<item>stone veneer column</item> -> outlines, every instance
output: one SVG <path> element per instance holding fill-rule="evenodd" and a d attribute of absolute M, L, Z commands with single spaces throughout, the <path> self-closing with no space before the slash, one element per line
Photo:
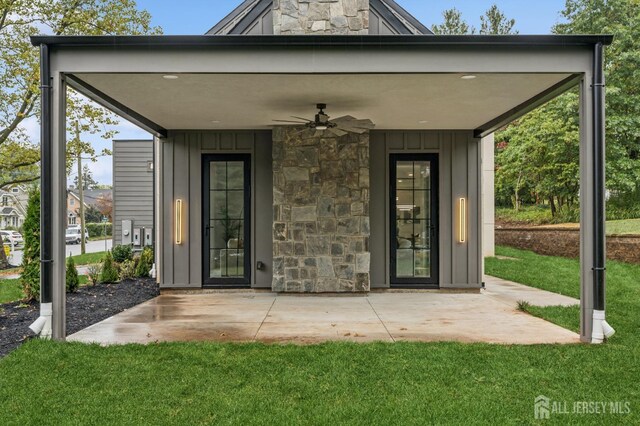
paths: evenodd
<path fill-rule="evenodd" d="M 359 35 L 368 34 L 369 22 L 369 0 L 274 0 L 273 18 L 274 26 L 274 34 L 278 35 L 309 34 L 344 34 Z"/>
<path fill-rule="evenodd" d="M 274 257 L 272 290 L 279 292 L 366 292 L 370 290 L 369 210 L 369 134 L 349 134 L 338 138 L 327 132 L 317 132 L 294 127 L 276 127 L 273 132 L 273 166 L 274 196 L 273 253 Z"/>

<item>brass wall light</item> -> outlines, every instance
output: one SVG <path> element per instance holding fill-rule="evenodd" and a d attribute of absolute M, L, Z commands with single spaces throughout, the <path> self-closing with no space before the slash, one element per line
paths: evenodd
<path fill-rule="evenodd" d="M 183 213 L 183 199 L 175 199 L 175 228 L 174 232 L 175 236 L 175 245 L 182 245 L 182 233 L 183 225 L 182 227 Z"/>
<path fill-rule="evenodd" d="M 467 239 L 467 205 L 466 198 L 460 198 L 458 202 L 458 243 L 466 243 Z"/>

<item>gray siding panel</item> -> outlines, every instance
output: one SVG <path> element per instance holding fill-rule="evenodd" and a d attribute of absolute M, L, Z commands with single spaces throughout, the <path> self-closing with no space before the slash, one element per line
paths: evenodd
<path fill-rule="evenodd" d="M 371 266 L 371 280 L 372 288 L 388 288 L 390 284 L 388 267 L 390 255 L 389 232 L 389 153 L 417 153 L 424 152 L 437 153 L 439 157 L 439 181 L 440 210 L 439 223 L 440 275 L 439 279 L 441 288 L 479 288 L 482 280 L 481 274 L 480 189 L 480 160 L 479 139 L 473 138 L 472 131 L 371 131 L 371 170 L 382 171 L 371 175 Z M 468 208 L 468 242 L 464 244 L 457 243 L 457 233 L 455 215 L 457 211 L 457 204 L 460 197 L 466 197 Z"/>
<path fill-rule="evenodd" d="M 154 200 L 153 173 L 148 171 L 148 162 L 153 160 L 154 149 L 152 140 L 115 140 L 113 144 L 113 209 L 114 245 L 122 244 L 122 220 L 132 220 L 134 228 L 150 228 L 154 226 Z"/>
<path fill-rule="evenodd" d="M 163 272 L 160 277 L 160 283 L 162 288 L 202 288 L 202 233 L 203 229 L 202 204 L 202 155 L 214 153 L 252 153 L 252 212 L 252 269 L 251 273 L 252 287 L 271 288 L 272 244 L 272 192 L 271 131 L 170 131 L 168 137 L 162 144 L 162 155 L 164 159 L 161 179 L 163 183 L 162 232 L 162 258 Z M 175 198 L 180 198 L 184 200 L 186 218 L 183 230 L 184 240 L 182 245 L 178 246 L 174 244 L 173 211 Z M 264 262 L 269 268 L 265 271 L 256 271 L 257 260 Z"/>

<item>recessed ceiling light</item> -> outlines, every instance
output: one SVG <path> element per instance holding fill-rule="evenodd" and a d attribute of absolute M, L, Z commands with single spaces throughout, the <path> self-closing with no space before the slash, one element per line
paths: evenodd
<path fill-rule="evenodd" d="M 218 120 L 211 120 L 211 123 L 215 124 L 219 124 L 221 122 Z"/>
<path fill-rule="evenodd" d="M 167 80 L 175 80 L 179 78 L 177 75 L 163 75 L 163 78 Z"/>
<path fill-rule="evenodd" d="M 421 120 L 417 123 L 422 124 L 426 124 L 430 122 L 427 120 Z"/>
<path fill-rule="evenodd" d="M 475 75 L 463 75 L 461 78 L 461 79 L 466 80 L 472 80 L 477 78 L 477 76 Z"/>

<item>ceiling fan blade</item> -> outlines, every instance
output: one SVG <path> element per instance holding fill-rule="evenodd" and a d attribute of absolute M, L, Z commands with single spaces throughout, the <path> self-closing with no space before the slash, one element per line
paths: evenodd
<path fill-rule="evenodd" d="M 365 128 L 353 126 L 346 125 L 344 126 L 339 126 L 339 129 L 345 132 L 353 133 L 362 134 L 370 130 L 369 128 Z"/>
<path fill-rule="evenodd" d="M 340 117 L 339 117 L 335 119 L 331 120 L 331 122 L 336 123 L 346 122 L 351 121 L 357 120 L 355 117 L 348 115 Z"/>
<path fill-rule="evenodd" d="M 329 128 L 328 131 L 339 137 L 346 135 L 348 132 L 342 130 L 336 127 L 332 128 Z"/>
<path fill-rule="evenodd" d="M 294 116 L 292 116 L 290 117 L 298 119 L 303 120 L 307 123 L 313 122 L 312 121 L 302 117 Z"/>
<path fill-rule="evenodd" d="M 273 120 L 271 121 L 285 123 L 302 124 L 307 124 L 307 122 L 294 121 L 288 120 Z"/>
<path fill-rule="evenodd" d="M 363 119 L 359 120 L 355 120 L 347 124 L 351 127 L 356 127 L 360 128 L 371 129 L 375 127 L 375 124 L 370 120 L 366 119 Z"/>

